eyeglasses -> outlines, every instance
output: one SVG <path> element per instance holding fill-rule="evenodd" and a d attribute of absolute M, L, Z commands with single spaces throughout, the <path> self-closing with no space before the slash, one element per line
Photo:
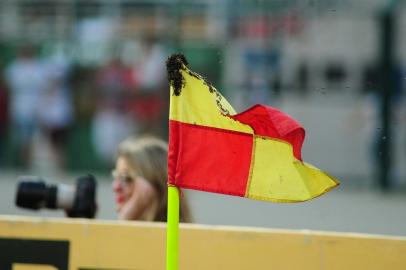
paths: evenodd
<path fill-rule="evenodd" d="M 131 175 L 124 173 L 120 173 L 115 170 L 114 169 L 111 173 L 113 179 L 117 180 L 121 183 L 125 185 L 129 185 L 129 184 L 133 183 L 134 179 Z"/>

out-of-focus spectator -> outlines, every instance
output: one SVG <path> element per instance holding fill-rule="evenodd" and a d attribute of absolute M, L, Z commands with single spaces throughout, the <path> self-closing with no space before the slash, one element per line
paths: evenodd
<path fill-rule="evenodd" d="M 106 106 L 96 114 L 94 120 L 93 119 L 92 134 L 94 148 L 98 156 L 104 163 L 109 164 L 113 163 L 112 157 L 114 153 L 117 146 L 121 140 L 130 134 L 134 133 L 134 123 L 128 116 L 124 115 L 112 107 Z"/>
<path fill-rule="evenodd" d="M 19 163 L 24 167 L 29 167 L 31 160 L 32 142 L 34 133 L 38 127 L 38 111 L 43 108 L 39 107 L 41 97 L 46 86 L 46 71 L 44 67 L 37 57 L 34 46 L 26 45 L 20 49 L 16 59 L 7 67 L 5 74 L 10 92 L 10 109 L 9 113 L 12 127 L 15 132 L 13 136 L 18 150 Z"/>
<path fill-rule="evenodd" d="M 47 66 L 47 84 L 40 105 L 42 109 L 39 113 L 40 126 L 49 144 L 52 151 L 52 157 L 59 169 L 65 169 L 65 149 L 67 142 L 67 136 L 73 120 L 73 109 L 71 91 L 68 85 L 67 80 L 69 66 L 65 58 L 61 55 L 51 58 Z"/>
<path fill-rule="evenodd" d="M 136 127 L 135 122 L 129 115 L 126 102 L 130 89 L 134 87 L 134 81 L 131 75 L 131 70 L 125 67 L 118 58 L 114 58 L 107 66 L 101 69 L 97 78 L 97 82 L 99 93 L 98 108 L 93 123 L 92 129 L 94 148 L 101 160 L 107 164 L 111 164 L 117 145 L 126 137 L 133 133 Z"/>
<path fill-rule="evenodd" d="M 164 47 L 158 42 L 156 38 L 150 36 L 145 39 L 143 43 L 141 59 L 140 64 L 136 69 L 137 75 L 139 82 L 139 87 L 145 92 L 156 92 L 166 82 L 166 78 L 165 61 L 167 57 Z"/>
<path fill-rule="evenodd" d="M 134 76 L 137 82 L 137 87 L 135 95 L 128 105 L 138 123 L 140 133 L 152 133 L 161 136 L 165 128 L 163 119 L 164 115 L 167 111 L 167 104 L 166 100 L 167 91 L 166 72 L 164 64 L 167 56 L 165 48 L 152 36 L 147 36 L 143 42 L 141 58 L 137 65 L 134 68 Z"/>

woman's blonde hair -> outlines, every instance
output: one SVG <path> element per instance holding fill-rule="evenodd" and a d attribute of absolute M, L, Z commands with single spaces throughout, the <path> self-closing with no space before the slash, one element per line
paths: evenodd
<path fill-rule="evenodd" d="M 126 159 L 129 164 L 130 168 L 133 172 L 149 181 L 156 191 L 158 196 L 158 205 L 153 221 L 166 221 L 167 217 L 167 163 L 168 147 L 167 143 L 157 138 L 148 136 L 140 138 L 130 137 L 119 144 L 117 153 L 118 157 L 122 157 Z M 180 222 L 190 222 L 191 219 L 186 199 L 183 195 L 180 199 Z"/>

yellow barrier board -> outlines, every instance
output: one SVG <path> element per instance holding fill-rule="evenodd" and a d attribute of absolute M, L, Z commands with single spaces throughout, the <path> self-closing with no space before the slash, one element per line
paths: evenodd
<path fill-rule="evenodd" d="M 290 270 L 301 269 L 320 269 L 339 270 L 364 269 L 372 270 L 377 269 L 406 270 L 406 238 L 371 235 L 264 229 L 183 224 L 180 231 L 180 269 L 193 269 L 197 270 L 226 269 L 286 269 Z M 0 270 L 146 270 L 165 269 L 165 252 L 166 236 L 165 224 L 161 223 L 103 221 L 79 219 L 51 219 L 10 216 L 0 216 Z"/>

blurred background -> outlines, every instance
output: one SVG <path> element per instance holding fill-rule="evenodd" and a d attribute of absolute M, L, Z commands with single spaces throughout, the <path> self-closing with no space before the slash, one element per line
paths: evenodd
<path fill-rule="evenodd" d="M 406 236 L 406 26 L 406 1 L 386 0 L 353 1 L 347 0 L 222 0 L 1 0 L 0 5 L 0 214 L 11 214 L 45 216 L 64 216 L 62 211 L 43 210 L 36 212 L 18 209 L 13 205 L 18 175 L 38 175 L 50 182 L 72 183 L 82 173 L 94 173 L 98 179 L 99 219 L 116 219 L 110 176 L 117 144 L 130 135 L 153 134 L 167 140 L 167 126 L 169 94 L 164 60 L 172 53 L 181 51 L 188 58 L 191 68 L 209 79 L 239 112 L 256 103 L 267 104 L 281 109 L 301 122 L 307 133 L 303 151 L 304 159 L 340 179 L 342 185 L 324 196 L 303 204 L 274 204 L 186 190 L 196 223 L 389 234 Z"/>

